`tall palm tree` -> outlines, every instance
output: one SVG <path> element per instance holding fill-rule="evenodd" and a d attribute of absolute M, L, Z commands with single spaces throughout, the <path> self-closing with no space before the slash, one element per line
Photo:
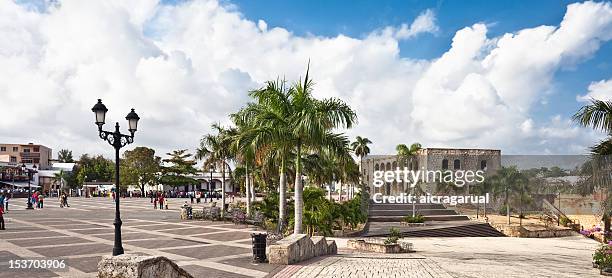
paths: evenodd
<path fill-rule="evenodd" d="M 62 170 L 61 169 L 58 173 L 54 173 L 54 178 L 53 178 L 55 182 L 59 182 L 59 189 L 63 190 L 64 181 L 67 179 L 68 175 Z"/>
<path fill-rule="evenodd" d="M 612 154 L 612 101 L 606 101 L 594 99 L 591 99 L 590 104 L 584 106 L 573 116 L 573 120 L 582 126 L 591 128 L 608 133 L 608 137 L 603 141 L 591 148 L 591 152 L 595 155 L 607 156 Z M 612 195 L 608 194 L 608 198 L 602 202 L 602 206 L 604 209 L 603 218 L 605 230 L 609 230 L 611 221 L 610 216 L 612 213 Z M 594 159 L 599 160 L 599 158 L 595 158 Z"/>
<path fill-rule="evenodd" d="M 291 126 L 290 124 L 291 132 L 296 140 L 295 179 L 294 194 L 295 204 L 295 215 L 294 234 L 302 233 L 303 211 L 303 190 L 301 157 L 302 153 L 311 150 L 319 150 L 323 148 L 330 149 L 333 153 L 340 154 L 344 153 L 348 144 L 347 138 L 342 134 L 333 133 L 332 130 L 336 128 L 349 128 L 356 123 L 356 113 L 345 103 L 341 100 L 333 98 L 318 100 L 312 96 L 313 81 L 308 78 L 309 70 L 307 69 L 304 80 L 297 83 L 294 90 L 289 91 L 292 112 L 290 118 Z"/>
<path fill-rule="evenodd" d="M 405 168 L 409 162 L 416 155 L 418 151 L 422 149 L 421 143 L 414 143 L 409 147 L 404 144 L 400 144 L 396 146 L 397 157 L 400 165 L 404 165 Z M 414 201 L 412 204 L 412 217 L 416 216 L 416 206 Z M 415 196 L 415 189 L 414 186 L 411 190 L 411 195 Z M 406 191 L 405 185 L 406 181 L 404 181 L 402 186 L 404 191 Z M 409 169 L 412 170 L 414 169 Z"/>
<path fill-rule="evenodd" d="M 221 215 L 223 219 L 225 211 L 225 184 L 226 170 L 231 173 L 231 168 L 229 164 L 231 157 L 232 138 L 235 134 L 235 129 L 226 129 L 217 124 L 213 124 L 212 128 L 217 134 L 207 134 L 201 139 L 200 146 L 196 149 L 195 158 L 199 160 L 204 160 L 204 169 L 205 169 L 212 165 L 217 165 L 221 170 L 222 175 L 221 184 L 222 189 L 221 194 L 222 198 Z"/>
<path fill-rule="evenodd" d="M 287 89 L 284 81 L 268 82 L 264 88 L 252 91 L 250 94 L 257 102 L 249 104 L 239 113 L 242 118 L 250 118 L 252 128 L 248 136 L 255 146 L 265 147 L 269 155 L 278 158 L 280 162 L 279 170 L 281 201 L 281 205 L 284 200 L 283 192 L 286 181 L 287 163 L 292 153 L 294 158 L 295 183 L 294 188 L 295 210 L 294 233 L 301 233 L 303 220 L 303 188 L 302 175 L 303 171 L 302 160 L 302 155 L 326 149 L 333 153 L 340 154 L 344 153 L 349 142 L 344 135 L 332 132 L 337 128 L 349 128 L 356 123 L 356 114 L 350 107 L 341 100 L 333 98 L 318 100 L 312 96 L 313 83 L 309 78 L 309 70 L 307 69 L 305 79 Z"/>
<path fill-rule="evenodd" d="M 495 175 L 491 177 L 489 181 L 493 191 L 494 196 L 504 195 L 507 217 L 507 224 L 510 224 L 510 199 L 518 196 L 519 198 L 521 213 L 522 215 L 522 203 L 525 193 L 529 192 L 528 183 L 528 178 L 516 168 L 516 165 L 511 167 L 503 167 L 497 171 Z"/>
<path fill-rule="evenodd" d="M 367 146 L 373 142 L 369 140 L 369 139 L 365 137 L 357 136 L 355 141 L 351 143 L 351 147 L 355 155 L 359 157 L 359 174 L 360 172 L 359 180 L 359 184 L 361 192 L 365 192 L 365 186 L 363 183 L 362 171 L 363 157 L 367 156 L 370 152 L 370 148 Z"/>
<path fill-rule="evenodd" d="M 239 123 L 244 127 L 240 133 L 240 145 L 251 145 L 256 151 L 253 156 L 263 164 L 278 166 L 279 182 L 279 221 L 278 230 L 283 231 L 286 221 L 287 162 L 290 157 L 292 148 L 295 144 L 295 139 L 291 131 L 290 126 L 291 104 L 289 98 L 289 91 L 293 89 L 287 87 L 285 80 L 267 81 L 265 87 L 250 92 L 249 95 L 255 99 L 255 103 L 250 103 L 236 114 L 231 115 L 234 122 Z"/>

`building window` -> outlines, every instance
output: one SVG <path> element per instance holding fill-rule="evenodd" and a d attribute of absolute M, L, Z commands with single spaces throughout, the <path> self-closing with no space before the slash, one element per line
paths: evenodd
<path fill-rule="evenodd" d="M 30 153 L 30 149 L 28 148 L 26 148 L 22 151 L 25 153 Z"/>
<path fill-rule="evenodd" d="M 15 163 L 17 162 L 17 158 L 13 156 L 10 157 L 10 162 Z"/>
<path fill-rule="evenodd" d="M 461 164 L 459 159 L 455 159 L 454 162 L 454 169 L 456 170 L 461 169 Z"/>
<path fill-rule="evenodd" d="M 33 152 L 40 152 L 40 148 L 38 147 L 34 147 L 33 150 Z"/>
<path fill-rule="evenodd" d="M 34 157 L 33 162 L 36 164 L 40 163 L 40 159 L 39 158 L 35 158 Z"/>
<path fill-rule="evenodd" d="M 6 147 L 0 147 L 0 151 L 5 152 L 6 152 Z"/>
<path fill-rule="evenodd" d="M 447 168 L 448 170 L 448 161 L 447 159 L 443 159 L 442 164 L 442 169 L 446 170 Z"/>
<path fill-rule="evenodd" d="M 379 164 L 375 164 L 374 170 L 377 171 L 379 171 Z"/>
<path fill-rule="evenodd" d="M 481 170 L 486 170 L 487 166 L 487 162 L 486 160 L 482 160 L 480 166 Z"/>
<path fill-rule="evenodd" d="M 18 147 L 14 147 L 12 148 L 13 152 L 18 152 Z"/>

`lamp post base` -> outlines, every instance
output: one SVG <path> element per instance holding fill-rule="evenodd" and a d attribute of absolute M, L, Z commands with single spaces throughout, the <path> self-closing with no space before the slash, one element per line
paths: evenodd
<path fill-rule="evenodd" d="M 27 205 L 26 209 L 34 209 L 32 203 L 28 202 Z"/>

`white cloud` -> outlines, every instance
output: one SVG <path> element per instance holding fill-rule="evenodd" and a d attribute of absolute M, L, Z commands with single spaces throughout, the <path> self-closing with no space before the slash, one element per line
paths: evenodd
<path fill-rule="evenodd" d="M 414 37 L 421 33 L 433 33 L 438 32 L 439 28 L 436 23 L 436 19 L 435 14 L 430 8 L 421 13 L 409 26 L 406 24 L 402 24 L 395 34 L 398 39 L 406 39 Z"/>
<path fill-rule="evenodd" d="M 348 134 L 366 136 L 374 141 L 373 151 L 377 153 L 392 152 L 395 144 L 419 141 L 426 146 L 493 147 L 512 152 L 537 152 L 543 140 L 551 151 L 566 152 L 569 143 L 577 150 L 592 143 L 597 135 L 582 129 L 562 138 L 553 130 L 545 130 L 555 121 L 540 123 L 534 121 L 530 114 L 542 93 L 549 88 L 554 72 L 561 67 L 579 62 L 593 54 L 603 42 L 611 39 L 612 9 L 609 3 L 572 4 L 559 27 L 541 26 L 522 30 L 496 38 L 487 38 L 487 27 L 480 23 L 458 31 L 449 50 L 439 58 L 429 61 L 399 57 L 399 40 L 413 37 L 422 32 L 436 33 L 438 29 L 433 11 L 426 10 L 410 24 L 384 28 L 361 39 L 340 35 L 334 37 L 298 36 L 281 27 L 270 26 L 262 20 L 256 22 L 245 19 L 233 6 L 224 6 L 213 0 L 192 1 L 173 6 L 160 4 L 155 0 L 125 1 L 91 1 L 65 0 L 40 12 L 17 5 L 10 1 L 0 1 L 0 91 L 3 107 L 0 111 L 0 142 L 40 142 L 55 149 L 70 148 L 77 153 L 90 152 L 110 154 L 110 148 L 97 138 L 90 107 L 101 97 L 110 110 L 108 118 L 125 125 L 124 116 L 133 106 L 142 118 L 135 145 L 147 145 L 164 152 L 180 148 L 194 148 L 213 122 L 226 122 L 228 114 L 235 111 L 247 101 L 247 91 L 277 77 L 295 80 L 304 73 L 306 62 L 311 59 L 311 75 L 316 83 L 315 94 L 319 97 L 342 97 L 358 111 L 360 124 Z M 560 119 L 557 125 L 560 130 L 568 122 Z"/>
<path fill-rule="evenodd" d="M 588 87 L 588 91 L 586 95 L 579 95 L 576 99 L 581 102 L 587 102 L 593 99 L 608 101 L 612 100 L 612 79 L 608 80 L 603 80 L 596 82 L 592 82 Z"/>

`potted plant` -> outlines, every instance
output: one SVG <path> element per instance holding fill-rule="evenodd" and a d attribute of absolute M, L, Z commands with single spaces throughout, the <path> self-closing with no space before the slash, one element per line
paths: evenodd
<path fill-rule="evenodd" d="M 598 267 L 602 275 L 612 275 L 612 243 L 603 245 L 597 249 L 593 255 L 593 267 Z"/>

